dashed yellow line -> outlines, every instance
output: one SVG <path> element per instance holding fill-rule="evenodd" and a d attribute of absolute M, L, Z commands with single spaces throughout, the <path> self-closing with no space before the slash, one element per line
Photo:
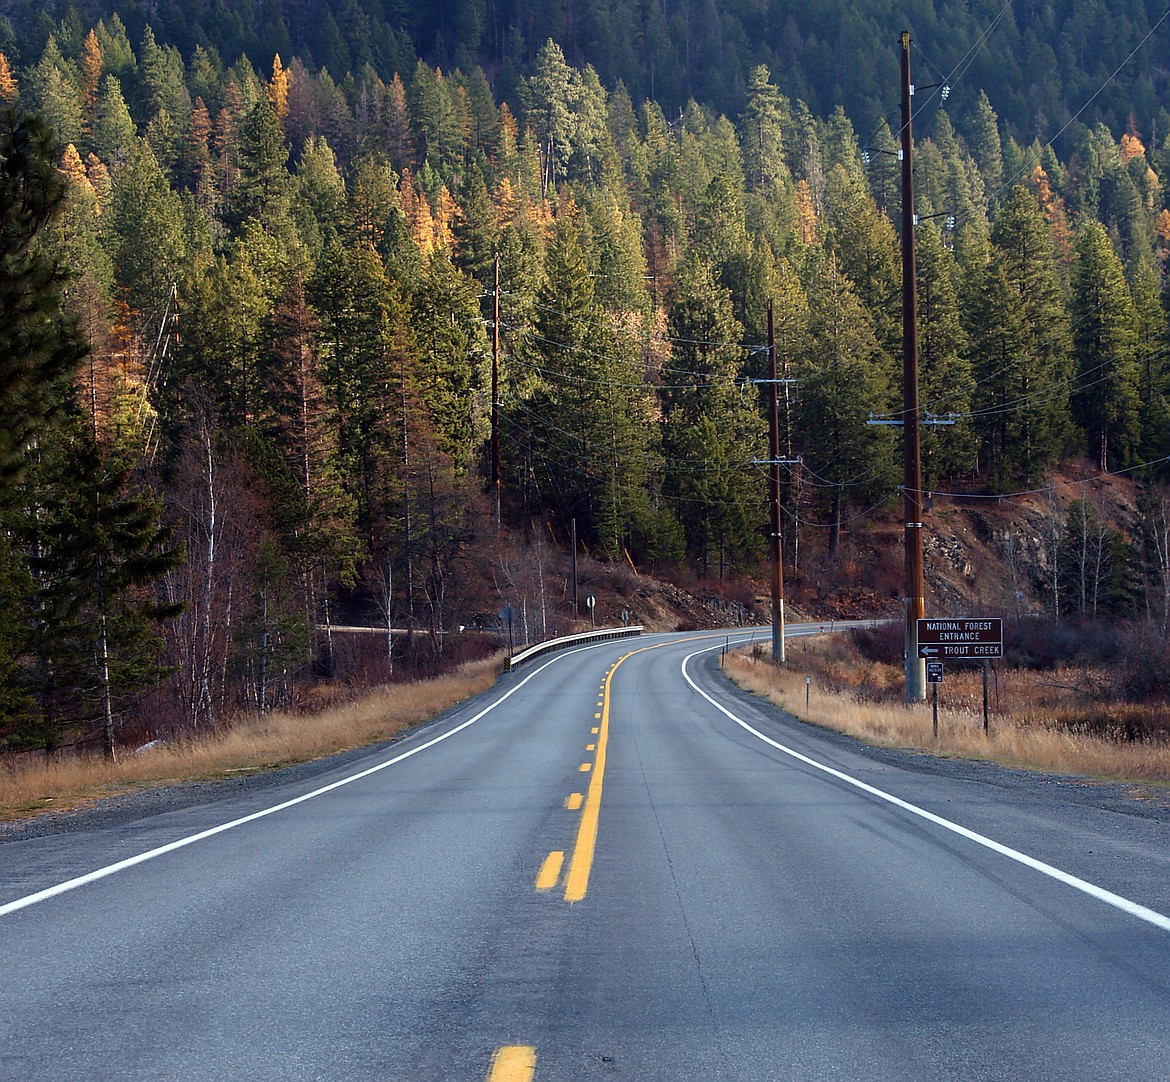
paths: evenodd
<path fill-rule="evenodd" d="M 487 1076 L 487 1082 L 528 1082 L 533 1078 L 537 1059 L 535 1048 L 531 1046 L 512 1045 L 500 1047 L 495 1053 Z"/>
<path fill-rule="evenodd" d="M 593 764 L 589 762 L 586 762 L 581 764 L 579 768 L 579 772 L 589 772 L 592 770 Z"/>
<path fill-rule="evenodd" d="M 553 851 L 548 854 L 538 873 L 535 886 L 538 891 L 551 890 L 558 882 L 564 859 L 564 851 Z"/>
<path fill-rule="evenodd" d="M 572 793 L 566 798 L 565 805 L 565 809 L 572 811 L 578 810 L 582 806 L 583 798 L 582 793 Z"/>

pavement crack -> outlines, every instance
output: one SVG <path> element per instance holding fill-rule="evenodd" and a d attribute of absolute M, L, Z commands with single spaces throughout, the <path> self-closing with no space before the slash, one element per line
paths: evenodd
<path fill-rule="evenodd" d="M 659 836 L 669 872 L 671 884 L 698 978 L 705 1008 L 715 1037 L 719 1056 L 727 1065 L 729 1061 L 723 1046 L 723 1036 L 713 996 L 705 975 L 702 959 L 689 921 L 675 870 L 673 859 L 656 803 L 652 792 L 636 734 L 631 734 L 640 773 Z"/>

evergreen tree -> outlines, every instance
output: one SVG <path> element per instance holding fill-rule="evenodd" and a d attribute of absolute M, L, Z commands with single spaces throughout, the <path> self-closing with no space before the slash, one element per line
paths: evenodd
<path fill-rule="evenodd" d="M 367 247 L 348 249 L 335 240 L 328 246 L 309 283 L 308 296 L 321 327 L 319 339 L 322 361 L 322 376 L 331 412 L 338 418 L 340 460 L 357 509 L 358 530 L 372 548 L 394 501 L 394 466 L 396 451 L 402 445 L 399 424 L 406 395 L 405 344 L 402 340 L 404 304 L 376 253 Z"/>
<path fill-rule="evenodd" d="M 836 555 L 847 505 L 871 506 L 888 498 L 893 493 L 894 453 L 888 427 L 867 425 L 870 414 L 884 414 L 891 408 L 893 384 L 892 362 L 882 351 L 860 303 L 832 255 L 815 253 L 805 273 L 810 316 L 809 349 L 801 369 L 796 423 L 802 435 L 802 454 L 810 483 L 819 488 L 821 509 L 827 514 L 829 555 Z"/>
<path fill-rule="evenodd" d="M 126 162 L 112 173 L 112 190 L 108 212 L 102 216 L 108 248 L 113 258 L 116 279 L 133 313 L 147 321 L 159 319 L 166 308 L 185 263 L 187 240 L 181 199 L 170 187 L 148 143 L 137 139 Z"/>
<path fill-rule="evenodd" d="M 426 404 L 438 446 L 451 464 L 456 476 L 465 474 L 471 465 L 476 436 L 481 434 L 485 414 L 482 403 L 477 410 L 476 401 L 486 383 L 484 370 L 488 347 L 481 322 L 477 285 L 458 271 L 444 254 L 431 259 L 411 299 L 411 323 L 419 358 L 415 369 L 416 387 Z"/>
<path fill-rule="evenodd" d="M 60 416 L 66 400 L 66 388 L 85 353 L 76 324 L 62 312 L 62 294 L 70 278 L 69 271 L 38 248 L 38 237 L 65 208 L 66 182 L 55 166 L 56 148 L 43 121 L 9 112 L 0 119 L 0 480 L 9 481 L 19 475 L 27 448 Z"/>
<path fill-rule="evenodd" d="M 764 486 L 760 474 L 752 469 L 751 462 L 765 457 L 764 425 L 756 406 L 758 396 L 751 386 L 737 384 L 743 355 L 742 327 L 733 314 L 730 293 L 715 282 L 711 267 L 692 257 L 681 268 L 671 299 L 668 322 L 672 345 L 669 367 L 663 372 L 663 452 L 666 464 L 665 492 L 675 503 L 689 550 L 705 576 L 716 572 L 720 578 L 759 556 L 763 539 L 757 528 L 763 517 Z"/>
<path fill-rule="evenodd" d="M 925 424 L 922 432 L 923 478 L 928 488 L 942 479 L 969 471 L 974 466 L 976 450 L 969 413 L 974 392 L 974 382 L 967 350 L 967 337 L 961 323 L 953 257 L 944 246 L 938 228 L 928 221 L 917 228 L 917 244 L 920 403 L 934 419 L 955 423 L 940 425 Z"/>
<path fill-rule="evenodd" d="M 1168 323 L 1160 301 L 1158 275 L 1149 263 L 1145 263 L 1131 282 L 1131 291 L 1136 315 L 1137 355 L 1139 370 L 1139 394 L 1141 421 L 1141 443 L 1138 456 L 1142 462 L 1170 457 L 1170 386 L 1167 382 L 1167 368 L 1163 341 Z"/>
<path fill-rule="evenodd" d="M 241 131 L 239 149 L 238 171 L 224 217 L 230 227 L 238 229 L 247 218 L 254 217 L 269 231 L 282 236 L 287 233 L 292 183 L 286 168 L 288 152 L 276 115 L 269 100 L 265 97 L 256 102 L 248 114 Z"/>
<path fill-rule="evenodd" d="M 521 469 L 532 480 L 537 498 L 564 531 L 575 517 L 581 537 L 613 557 L 643 527 L 650 464 L 647 431 L 650 414 L 649 394 L 639 365 L 616 336 L 611 322 L 594 308 L 594 288 L 579 231 L 576 208 L 570 205 L 559 216 L 545 262 L 545 278 L 536 298 L 533 333 L 526 357 L 540 374 L 533 392 L 512 411 L 511 422 L 519 432 L 512 452 L 522 457 Z"/>
<path fill-rule="evenodd" d="M 825 202 L 825 219 L 828 226 L 826 241 L 866 309 L 882 347 L 892 355 L 899 350 L 901 338 L 900 319 L 901 264 L 898 240 L 892 226 L 862 186 L 853 181 L 842 166 L 835 166 L 828 177 Z"/>
<path fill-rule="evenodd" d="M 50 37 L 39 62 L 29 73 L 25 81 L 21 104 L 30 111 L 38 114 L 48 123 L 60 143 L 81 144 L 83 130 L 82 100 L 76 82 L 77 76 L 64 59 L 54 37 Z"/>
<path fill-rule="evenodd" d="M 573 124 L 572 111 L 573 77 L 560 46 L 550 39 L 539 50 L 536 59 L 534 76 L 529 86 L 532 102 L 531 113 L 538 137 L 542 164 L 541 175 L 541 188 L 542 196 L 555 191 L 557 180 L 564 177 L 572 150 L 571 136 Z"/>
<path fill-rule="evenodd" d="M 1086 448 L 1102 470 L 1124 468 L 1137 462 L 1141 438 L 1140 370 L 1138 366 L 1138 321 L 1122 267 L 1102 224 L 1091 222 L 1081 227 L 1076 246 L 1078 259 L 1074 269 L 1070 310 L 1073 328 L 1073 345 L 1077 368 L 1077 383 L 1071 399 L 1073 418 L 1085 434 Z"/>
<path fill-rule="evenodd" d="M 456 221 L 454 229 L 456 243 L 454 259 L 459 269 L 476 280 L 483 289 L 490 289 L 494 280 L 494 257 L 498 244 L 498 234 L 495 211 L 489 195 L 479 161 L 473 161 L 464 172 L 458 194 L 461 213 Z"/>
<path fill-rule="evenodd" d="M 83 424 L 75 423 L 65 430 L 63 445 L 48 457 L 30 497 L 38 509 L 23 520 L 38 588 L 34 636 L 38 644 L 36 695 L 45 708 L 43 718 L 57 726 L 82 726 L 100 731 L 105 757 L 115 758 L 119 715 L 128 699 L 161 677 L 159 622 L 177 614 L 179 606 L 156 601 L 150 588 L 182 560 L 182 551 L 171 543 L 171 530 L 162 523 L 162 504 L 148 489 L 134 483 L 127 462 L 101 449 Z"/>
<path fill-rule="evenodd" d="M 1005 455 L 1004 464 L 1013 481 L 1033 481 L 1052 465 L 1067 445 L 1069 426 L 1068 399 L 1072 367 L 1067 315 L 1054 261 L 1051 238 L 1034 197 L 1023 186 L 1015 186 L 1000 208 L 992 229 L 993 263 L 976 306 L 973 335 L 979 391 L 977 407 L 1001 435 L 1013 430 L 1015 434 L 989 456 Z M 1001 411 L 1017 414 L 1010 421 Z"/>

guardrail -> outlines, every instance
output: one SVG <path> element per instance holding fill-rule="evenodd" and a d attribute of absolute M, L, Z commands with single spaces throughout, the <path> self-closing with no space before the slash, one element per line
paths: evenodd
<path fill-rule="evenodd" d="M 511 671 L 524 662 L 547 652 L 565 647 L 641 635 L 644 629 L 640 624 L 618 628 L 602 629 L 584 633 L 562 637 L 536 644 L 505 660 L 505 670 Z"/>

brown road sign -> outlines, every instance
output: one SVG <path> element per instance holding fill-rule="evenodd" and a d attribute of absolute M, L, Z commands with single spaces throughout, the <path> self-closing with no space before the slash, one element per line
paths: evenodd
<path fill-rule="evenodd" d="M 928 618 L 917 620 L 918 656 L 922 658 L 989 659 L 1003 657 L 1003 622 L 1001 618 Z"/>

